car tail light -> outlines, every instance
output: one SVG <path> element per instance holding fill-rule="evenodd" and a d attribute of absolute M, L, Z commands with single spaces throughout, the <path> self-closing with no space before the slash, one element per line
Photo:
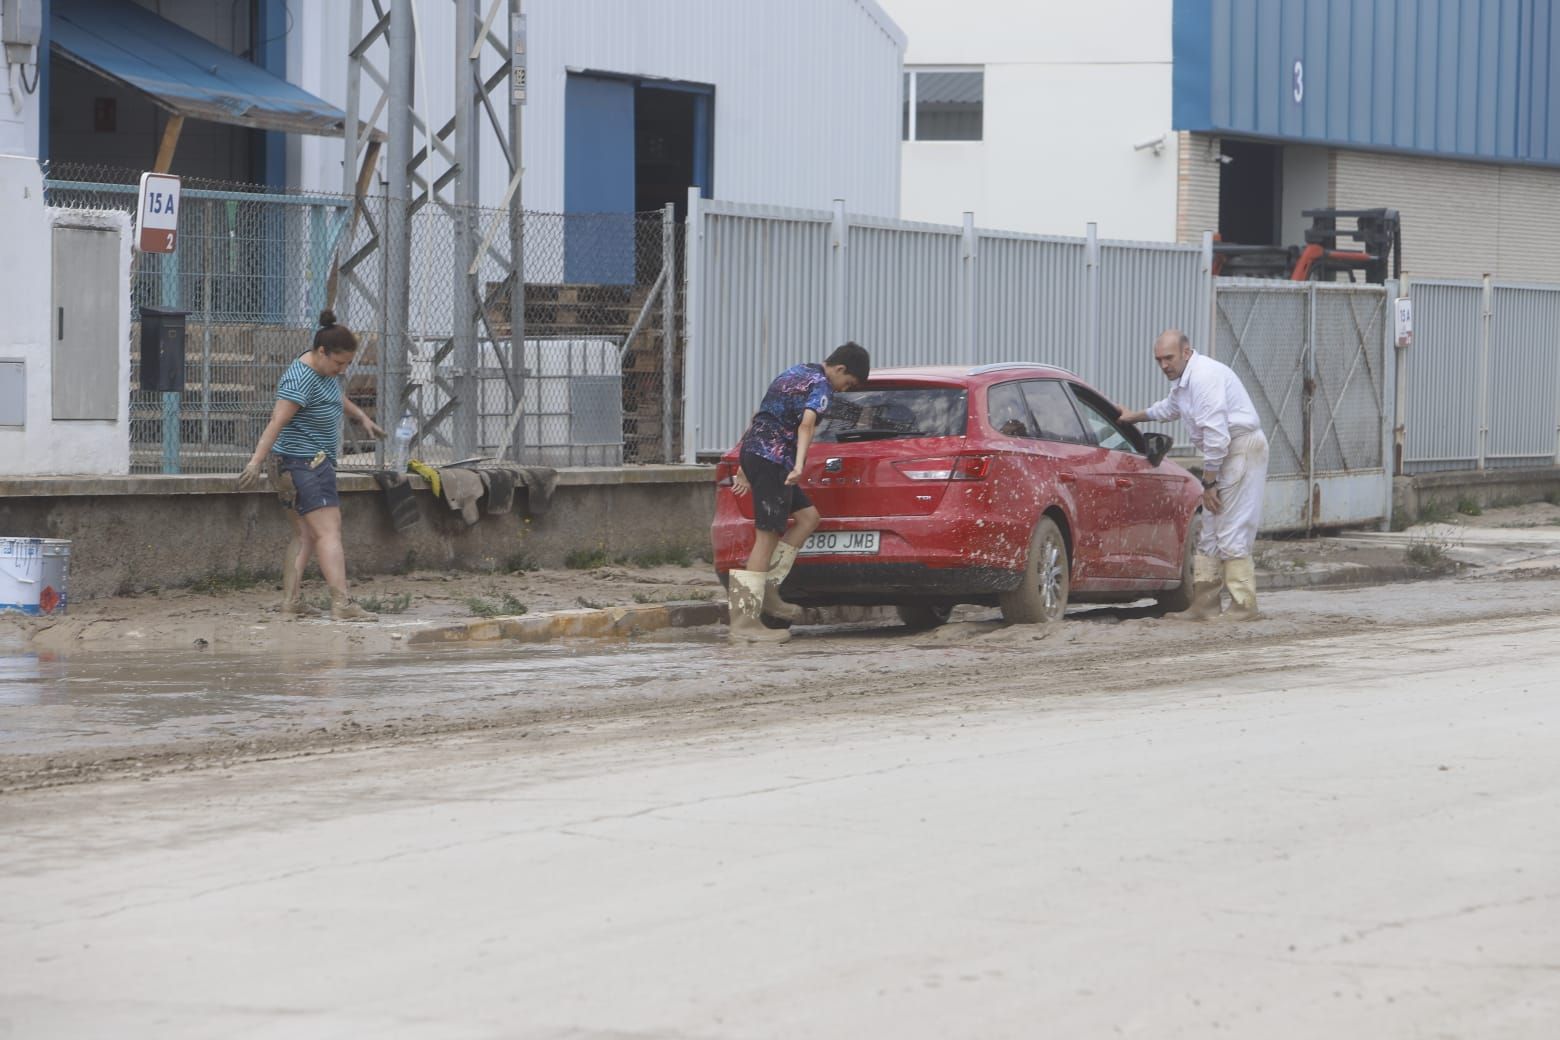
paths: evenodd
<path fill-rule="evenodd" d="M 734 477 L 739 468 L 739 463 L 728 461 L 719 461 L 716 466 L 715 474 L 717 487 L 732 487 Z"/>
<path fill-rule="evenodd" d="M 898 462 L 894 463 L 906 477 L 912 480 L 932 481 L 937 480 L 977 481 L 985 478 L 990 470 L 991 456 L 972 455 L 938 457 Z"/>

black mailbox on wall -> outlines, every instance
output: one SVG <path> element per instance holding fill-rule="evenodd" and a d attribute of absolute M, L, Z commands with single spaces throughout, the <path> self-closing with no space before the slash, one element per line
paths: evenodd
<path fill-rule="evenodd" d="M 145 391 L 182 392 L 185 388 L 185 344 L 187 311 L 141 306 L 140 388 Z"/>

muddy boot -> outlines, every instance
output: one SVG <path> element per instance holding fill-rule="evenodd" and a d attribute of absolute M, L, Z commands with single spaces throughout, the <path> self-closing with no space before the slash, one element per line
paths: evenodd
<path fill-rule="evenodd" d="M 790 638 L 790 631 L 783 629 L 769 629 L 760 621 L 767 575 L 763 572 L 734 570 L 729 573 L 729 639 L 733 642 L 783 643 Z"/>
<path fill-rule="evenodd" d="M 1259 616 L 1257 604 L 1254 562 L 1251 556 L 1224 560 L 1223 571 L 1224 584 L 1231 594 L 1231 609 L 1223 616 L 1229 620 L 1240 621 L 1256 620 Z"/>
<path fill-rule="evenodd" d="M 1220 569 L 1220 561 L 1213 557 L 1197 554 L 1194 559 L 1192 603 L 1189 608 L 1177 616 L 1190 620 L 1208 620 L 1220 617 L 1222 580 Z"/>
<path fill-rule="evenodd" d="M 378 621 L 378 615 L 367 611 L 348 597 L 345 593 L 332 590 L 331 595 L 331 616 L 334 621 Z"/>
<path fill-rule="evenodd" d="M 301 594 L 301 575 L 297 568 L 296 561 L 301 549 L 299 541 L 295 538 L 290 542 L 286 552 L 283 574 L 283 598 L 279 608 L 282 614 L 289 617 L 320 617 L 322 611 L 304 601 Z"/>
<path fill-rule="evenodd" d="M 803 609 L 782 599 L 779 593 L 779 587 L 791 570 L 797 555 L 797 548 L 781 542 L 773 552 L 766 578 L 762 613 L 779 620 L 795 623 L 803 618 Z"/>

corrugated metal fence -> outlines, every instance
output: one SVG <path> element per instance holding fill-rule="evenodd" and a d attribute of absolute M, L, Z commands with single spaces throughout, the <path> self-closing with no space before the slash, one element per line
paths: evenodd
<path fill-rule="evenodd" d="M 1408 290 L 1414 304 L 1414 340 L 1403 358 L 1407 380 L 1403 468 L 1409 472 L 1560 465 L 1560 286 L 1501 283 L 1487 278 L 1481 281 L 1412 280 Z"/>
<path fill-rule="evenodd" d="M 954 363 L 1043 362 L 1075 372 L 1124 401 L 1152 401 L 1163 394 L 1162 380 L 1146 356 L 1154 337 L 1167 326 L 1180 326 L 1198 343 L 1207 342 L 1213 282 L 1208 247 L 1104 241 L 1095 236 L 1063 238 L 891 220 L 851 215 L 840 202 L 832 212 L 735 204 L 689 199 L 686 394 L 684 460 L 722 453 L 739 439 L 761 389 L 780 369 L 805 359 L 821 360 L 836 345 L 852 339 L 870 349 L 875 367 Z"/>

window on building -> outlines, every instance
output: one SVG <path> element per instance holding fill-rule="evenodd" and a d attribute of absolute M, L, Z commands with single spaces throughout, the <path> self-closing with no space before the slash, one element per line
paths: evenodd
<path fill-rule="evenodd" d="M 904 73 L 902 136 L 905 141 L 982 141 L 984 77 L 983 69 L 911 68 Z"/>

